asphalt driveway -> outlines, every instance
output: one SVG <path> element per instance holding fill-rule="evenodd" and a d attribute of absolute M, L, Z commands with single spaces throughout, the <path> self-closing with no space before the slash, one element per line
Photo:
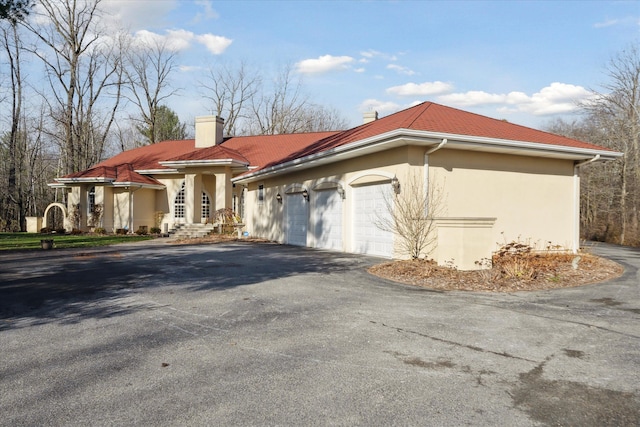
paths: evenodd
<path fill-rule="evenodd" d="M 612 282 L 569 289 L 514 294 L 442 293 L 397 284 L 368 275 L 365 269 L 379 259 L 270 244 L 232 244 L 177 246 L 156 243 L 83 250 L 60 250 L 0 254 L 0 426 L 84 425 L 562 425 L 567 426 L 640 425 L 640 251 L 601 244 L 593 249 L 625 265 L 625 276 Z"/>

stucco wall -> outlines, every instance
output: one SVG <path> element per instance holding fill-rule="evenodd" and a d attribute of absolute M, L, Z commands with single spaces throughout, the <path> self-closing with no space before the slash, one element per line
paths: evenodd
<path fill-rule="evenodd" d="M 550 159 L 443 149 L 429 156 L 430 178 L 443 189 L 445 217 L 496 217 L 492 237 L 497 247 L 507 241 L 520 239 L 533 245 L 539 249 L 544 249 L 549 243 L 571 249 L 573 234 L 574 197 L 573 192 L 573 161 Z"/>
<path fill-rule="evenodd" d="M 454 150 L 444 148 L 428 156 L 430 185 L 436 185 L 442 194 L 441 217 L 462 219 L 495 218 L 492 229 L 481 232 L 483 239 L 487 239 L 493 251 L 506 241 L 520 239 L 542 249 L 550 243 L 571 249 L 574 229 L 573 161 Z M 283 242 L 285 237 L 283 227 L 284 207 L 275 200 L 278 192 L 284 197 L 288 186 L 295 184 L 311 190 L 320 183 L 330 181 L 340 183 L 346 191 L 343 209 L 343 250 L 351 252 L 352 185 L 375 181 L 387 181 L 395 175 L 404 184 L 411 175 L 426 178 L 425 173 L 425 148 L 407 146 L 311 169 L 299 171 L 249 184 L 246 201 L 248 230 L 251 235 Z M 258 203 L 258 187 L 264 185 L 264 202 Z M 313 241 L 308 238 L 308 244 L 313 247 Z"/>

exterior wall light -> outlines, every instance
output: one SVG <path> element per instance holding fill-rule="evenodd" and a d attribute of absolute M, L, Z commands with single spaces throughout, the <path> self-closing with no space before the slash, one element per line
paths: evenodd
<path fill-rule="evenodd" d="M 346 195 L 346 193 L 343 187 L 339 186 L 338 188 L 337 186 L 337 191 L 339 195 L 342 199 L 345 199 Z"/>
<path fill-rule="evenodd" d="M 277 193 L 276 198 L 277 202 L 280 204 L 282 204 L 283 198 L 280 193 Z"/>
<path fill-rule="evenodd" d="M 398 179 L 395 175 L 394 177 L 391 181 L 391 185 L 395 194 L 399 194 L 400 192 L 400 184 Z"/>
<path fill-rule="evenodd" d="M 307 201 L 309 201 L 309 194 L 307 190 L 305 189 L 302 193 L 303 198 Z"/>

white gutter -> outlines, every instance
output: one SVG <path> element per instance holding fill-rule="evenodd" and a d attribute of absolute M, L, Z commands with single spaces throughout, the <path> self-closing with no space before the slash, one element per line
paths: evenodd
<path fill-rule="evenodd" d="M 579 251 L 580 239 L 580 189 L 579 168 L 583 166 L 598 161 L 601 157 L 599 153 L 592 158 L 588 160 L 574 164 L 573 189 L 574 198 L 573 203 L 573 207 L 574 219 L 572 251 L 575 255 Z"/>
<path fill-rule="evenodd" d="M 449 147 L 454 148 L 503 152 L 516 149 L 521 155 L 527 155 L 528 151 L 534 155 L 546 154 L 552 156 L 577 159 L 599 155 L 604 160 L 612 160 L 622 156 L 622 153 L 601 150 L 580 148 L 523 141 L 509 140 L 425 131 L 417 131 L 406 129 L 397 129 L 395 130 L 321 152 L 313 154 L 240 176 L 231 180 L 236 183 L 243 183 L 272 175 L 289 172 L 295 169 L 308 168 L 339 160 L 362 150 L 379 148 L 378 151 L 382 150 L 384 145 L 433 145 L 439 140 L 447 139 Z"/>
<path fill-rule="evenodd" d="M 239 166 L 246 167 L 250 164 L 232 159 L 218 159 L 214 160 L 192 160 L 170 161 L 164 161 L 158 162 L 162 165 L 176 168 L 192 167 L 197 166 Z"/>

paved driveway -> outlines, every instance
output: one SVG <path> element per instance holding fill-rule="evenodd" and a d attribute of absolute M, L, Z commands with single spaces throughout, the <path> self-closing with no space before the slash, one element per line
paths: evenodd
<path fill-rule="evenodd" d="M 640 297 L 638 275 L 640 251 L 600 245 L 595 250 L 624 263 L 625 276 L 613 282 L 570 289 L 505 295 L 455 292 L 441 293 L 397 284 L 367 275 L 365 269 L 378 259 L 275 245 L 238 243 L 201 246 L 172 246 L 160 243 L 81 251 L 63 250 L 0 254 L 0 425 L 439 425 L 640 425 Z"/>

